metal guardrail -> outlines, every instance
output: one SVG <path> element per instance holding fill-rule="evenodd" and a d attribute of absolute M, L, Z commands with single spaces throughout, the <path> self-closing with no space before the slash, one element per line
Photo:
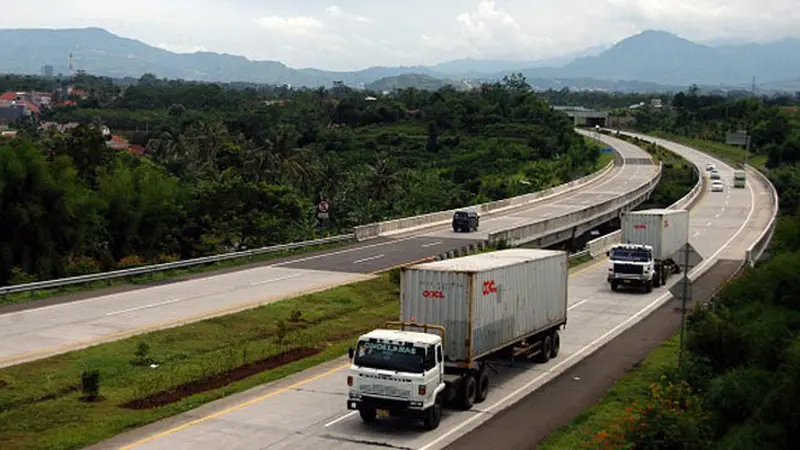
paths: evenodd
<path fill-rule="evenodd" d="M 759 260 L 768 246 L 774 234 L 777 223 L 777 217 L 779 209 L 779 199 L 776 188 L 765 175 L 758 170 L 746 164 L 744 169 L 755 173 L 765 183 L 769 186 L 772 194 L 772 199 L 774 207 L 772 215 L 768 224 L 759 237 L 746 251 L 746 260 L 750 267 L 754 267 L 756 262 Z"/>
<path fill-rule="evenodd" d="M 698 180 L 692 189 L 686 195 L 669 206 L 665 209 L 692 209 L 699 199 L 705 185 L 705 180 L 699 167 L 695 165 L 694 170 L 698 177 Z M 610 247 L 620 242 L 621 236 L 621 229 L 587 242 L 586 246 L 593 258 L 605 253 Z"/>
<path fill-rule="evenodd" d="M 482 250 L 487 249 L 485 248 L 491 244 L 487 239 L 476 243 L 469 244 L 436 256 L 427 260 L 435 260 L 437 261 L 467 256 Z M 572 260 L 587 256 L 591 256 L 588 250 L 583 250 L 583 251 L 572 253 L 568 255 L 568 259 Z"/>
<path fill-rule="evenodd" d="M 602 169 L 589 175 L 567 183 L 539 191 L 505 199 L 465 207 L 379 222 L 355 227 L 356 239 L 360 241 L 376 238 L 381 236 L 413 231 L 419 229 L 445 224 L 450 222 L 454 213 L 461 210 L 475 211 L 482 215 L 489 216 L 529 205 L 547 198 L 568 193 L 597 181 L 612 170 L 616 163 L 617 158 L 614 158 Z"/>
<path fill-rule="evenodd" d="M 335 236 L 300 242 L 272 246 L 191 259 L 119 270 L 77 276 L 22 284 L 5 286 L 0 287 L 0 295 L 4 296 L 10 294 L 88 283 L 96 281 L 116 279 L 200 265 L 213 263 L 300 248 L 354 240 L 354 233 Z"/>
<path fill-rule="evenodd" d="M 663 165 L 659 163 L 652 179 L 645 182 L 635 189 L 617 197 L 562 216 L 533 221 L 523 225 L 503 230 L 496 231 L 489 234 L 489 242 L 505 241 L 513 246 L 523 244 L 550 234 L 554 234 L 590 221 L 599 217 L 621 209 L 637 200 L 643 195 L 649 195 L 660 180 Z"/>
<path fill-rule="evenodd" d="M 357 227 L 353 233 L 306 241 L 272 246 L 199 258 L 132 268 L 36 282 L 5 286 L 0 286 L 0 296 L 16 293 L 33 291 L 128 277 L 213 263 L 263 254 L 351 240 L 360 240 L 379 236 L 382 225 L 391 224 L 390 228 L 401 231 L 409 231 L 420 227 L 408 226 L 409 221 L 422 220 L 427 223 L 421 227 L 433 225 L 426 221 L 443 219 L 437 216 L 444 216 L 446 221 L 451 220 L 454 210 L 426 214 L 409 218 L 403 218 Z M 573 181 L 541 191 L 470 207 L 484 210 L 489 214 L 497 213 L 523 206 L 544 198 L 569 192 L 594 181 L 606 174 L 615 166 L 616 158 L 599 171 Z M 367 236 L 359 238 L 359 233 Z"/>

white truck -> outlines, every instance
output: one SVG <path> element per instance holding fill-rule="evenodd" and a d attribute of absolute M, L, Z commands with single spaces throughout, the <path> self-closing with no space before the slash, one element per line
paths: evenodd
<path fill-rule="evenodd" d="M 680 273 L 680 267 L 675 260 L 677 254 L 689 242 L 689 212 L 685 210 L 652 209 L 623 213 L 621 223 L 621 243 L 614 246 L 607 252 L 609 263 L 607 280 L 614 292 L 621 286 L 641 286 L 648 292 L 665 284 L 670 274 Z"/>
<path fill-rule="evenodd" d="M 351 364 L 347 377 L 349 410 L 358 410 L 363 421 L 369 423 L 380 417 L 401 416 L 422 419 L 425 429 L 438 428 L 444 405 L 466 410 L 486 399 L 489 391 L 488 359 L 503 356 L 513 358 L 523 355 L 543 363 L 558 355 L 560 345 L 559 330 L 565 326 L 567 317 L 568 257 L 566 252 L 535 249 L 510 249 L 406 267 L 401 272 L 401 321 L 387 323 L 387 328 L 374 330 L 359 337 L 356 348 L 349 348 Z"/>

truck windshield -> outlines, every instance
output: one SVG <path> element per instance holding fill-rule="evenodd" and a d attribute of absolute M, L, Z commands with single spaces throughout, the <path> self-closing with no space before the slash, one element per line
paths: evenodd
<path fill-rule="evenodd" d="M 610 256 L 612 260 L 626 261 L 633 262 L 648 262 L 650 258 L 650 253 L 644 250 L 624 249 L 613 249 Z"/>
<path fill-rule="evenodd" d="M 424 373 L 424 362 L 425 350 L 420 347 L 416 347 L 410 344 L 405 344 L 401 345 L 370 341 L 360 341 L 353 361 L 356 365 L 370 368 L 390 370 L 413 373 Z"/>

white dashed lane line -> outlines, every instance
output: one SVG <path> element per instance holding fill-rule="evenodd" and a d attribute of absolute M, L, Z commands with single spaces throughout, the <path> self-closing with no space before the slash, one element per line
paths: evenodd
<path fill-rule="evenodd" d="M 353 261 L 353 264 L 357 264 L 365 262 L 379 259 L 384 257 L 386 255 L 382 254 L 379 254 L 381 255 L 377 255 L 357 260 Z"/>

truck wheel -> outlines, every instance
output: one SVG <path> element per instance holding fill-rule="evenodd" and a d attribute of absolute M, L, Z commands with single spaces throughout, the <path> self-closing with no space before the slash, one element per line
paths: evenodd
<path fill-rule="evenodd" d="M 661 286 L 662 274 L 660 270 L 656 270 L 654 274 L 653 280 L 652 285 L 653 283 L 653 287 L 657 288 Z"/>
<path fill-rule="evenodd" d="M 617 291 L 618 289 L 618 283 L 616 281 L 612 281 L 610 284 L 612 292 L 613 291 Z"/>
<path fill-rule="evenodd" d="M 653 288 L 653 283 L 652 281 L 648 281 L 645 285 L 645 291 L 648 293 L 652 292 Z"/>
<path fill-rule="evenodd" d="M 543 364 L 549 361 L 552 350 L 552 341 L 550 336 L 546 336 L 541 343 L 541 351 L 537 355 L 537 362 Z"/>
<path fill-rule="evenodd" d="M 436 429 L 439 425 L 441 420 L 442 412 L 442 402 L 440 396 L 437 396 L 433 405 L 426 410 L 425 415 L 423 422 L 424 428 L 427 430 L 432 430 Z"/>
<path fill-rule="evenodd" d="M 477 390 L 476 394 L 475 403 L 480 403 L 486 400 L 489 390 L 489 375 L 485 369 L 478 370 L 477 379 Z"/>
<path fill-rule="evenodd" d="M 550 353 L 551 358 L 555 358 L 558 356 L 560 348 L 560 335 L 558 331 L 559 330 L 554 330 L 552 334 L 552 342 L 551 355 Z"/>
<path fill-rule="evenodd" d="M 463 410 L 470 410 L 474 404 L 477 392 L 477 383 L 473 374 L 467 374 L 459 385 L 458 400 L 459 408 Z"/>
<path fill-rule="evenodd" d="M 371 423 L 376 421 L 377 417 L 377 413 L 375 408 L 363 407 L 359 407 L 359 413 L 363 422 L 367 423 Z"/>

